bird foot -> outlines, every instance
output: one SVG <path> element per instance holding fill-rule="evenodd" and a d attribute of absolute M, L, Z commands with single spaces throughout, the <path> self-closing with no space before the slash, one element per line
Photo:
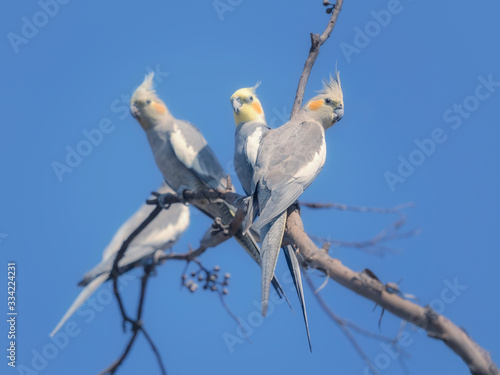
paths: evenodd
<path fill-rule="evenodd" d="M 179 199 L 177 195 L 169 193 L 161 194 L 154 192 L 150 193 L 156 198 L 154 198 L 146 201 L 147 204 L 154 205 L 158 205 L 162 207 L 164 209 L 168 209 L 174 203 L 182 202 L 183 201 Z"/>

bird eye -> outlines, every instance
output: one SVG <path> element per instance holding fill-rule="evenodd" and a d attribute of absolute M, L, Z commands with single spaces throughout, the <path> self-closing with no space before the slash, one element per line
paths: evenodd
<path fill-rule="evenodd" d="M 253 96 L 250 96 L 249 99 L 251 101 L 253 101 Z"/>
<path fill-rule="evenodd" d="M 326 98 L 325 101 L 326 104 L 331 104 L 332 102 L 330 98 Z"/>
<path fill-rule="evenodd" d="M 147 104 L 150 104 L 151 102 L 150 98 L 149 100 L 148 98 L 146 101 Z"/>

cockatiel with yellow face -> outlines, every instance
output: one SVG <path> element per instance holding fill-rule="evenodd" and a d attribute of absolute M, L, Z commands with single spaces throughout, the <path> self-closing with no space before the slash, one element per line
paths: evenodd
<path fill-rule="evenodd" d="M 253 170 L 257 159 L 257 153 L 261 140 L 264 135 L 270 128 L 267 124 L 261 103 L 255 93 L 255 91 L 259 84 L 250 88 L 243 88 L 236 91 L 231 97 L 231 101 L 236 128 L 235 139 L 234 166 L 238 177 L 246 194 L 250 196 L 252 187 Z"/>
<path fill-rule="evenodd" d="M 253 182 L 252 182 L 257 156 L 258 149 L 263 137 L 270 129 L 266 122 L 264 112 L 261 104 L 256 94 L 256 89 L 259 85 L 259 82 L 256 86 L 249 88 L 243 88 L 236 91 L 230 98 L 233 109 L 233 113 L 236 127 L 234 161 L 235 170 L 244 190 L 247 195 L 251 195 Z M 301 305 L 310 349 L 311 345 L 307 317 L 299 264 L 296 257 L 293 246 L 290 245 L 283 248 L 287 262 L 297 293 Z M 247 221 L 251 223 L 254 214 L 249 213 Z M 252 206 L 248 208 L 252 211 Z"/>
<path fill-rule="evenodd" d="M 187 189 L 196 192 L 211 189 L 220 189 L 225 190 L 227 186 L 227 177 L 217 158 L 198 128 L 186 121 L 177 119 L 172 115 L 163 101 L 157 96 L 153 86 L 153 72 L 145 77 L 144 81 L 136 90 L 131 98 L 130 105 L 131 112 L 146 133 L 157 165 L 167 182 L 178 195 L 182 196 L 183 191 Z M 224 202 L 212 202 L 208 200 L 193 205 L 212 219 L 219 218 L 225 226 L 231 223 L 235 210 Z M 260 250 L 256 242 L 250 233 L 244 235 L 240 228 L 234 236 L 239 243 L 260 266 L 261 263 Z M 279 296 L 284 295 L 283 291 L 276 278 L 272 274 L 271 281 Z"/>
<path fill-rule="evenodd" d="M 287 216 L 287 210 L 314 180 L 323 167 L 326 157 L 325 131 L 342 118 L 344 112 L 342 91 L 338 72 L 330 80 L 324 83 L 324 88 L 318 95 L 307 102 L 291 120 L 279 128 L 268 131 L 262 139 L 259 147 L 253 176 L 252 199 L 257 201 L 259 217 L 253 224 L 254 229 L 260 230 L 262 251 L 262 312 L 265 316 L 268 303 L 270 281 L 275 268 L 284 233 Z"/>

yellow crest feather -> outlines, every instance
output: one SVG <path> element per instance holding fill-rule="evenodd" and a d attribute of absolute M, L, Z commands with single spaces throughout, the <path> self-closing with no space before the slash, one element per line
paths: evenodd
<path fill-rule="evenodd" d="M 330 79 L 328 80 L 324 80 L 323 82 L 324 88 L 320 91 L 319 92 L 320 94 L 324 94 L 331 98 L 334 98 L 342 102 L 343 100 L 343 94 L 341 86 L 339 71 L 337 70 L 336 69 L 334 76 L 330 75 Z"/>

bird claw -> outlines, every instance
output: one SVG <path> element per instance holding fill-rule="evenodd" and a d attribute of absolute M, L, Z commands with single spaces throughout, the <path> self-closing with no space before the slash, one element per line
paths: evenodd
<path fill-rule="evenodd" d="M 155 197 L 156 198 L 146 200 L 146 203 L 149 205 L 158 205 L 158 198 L 160 195 L 160 193 L 156 192 L 151 192 L 151 195 Z"/>
<path fill-rule="evenodd" d="M 158 197 L 158 201 L 162 208 L 166 209 L 170 208 L 171 204 L 166 202 L 167 197 L 171 197 L 173 195 L 169 193 L 165 193 L 167 194 L 162 194 Z"/>
<path fill-rule="evenodd" d="M 223 234 L 225 235 L 229 235 L 230 231 L 230 225 L 223 224 L 223 223 L 220 217 L 216 217 L 214 220 L 214 222 L 212 224 L 212 232 L 211 230 L 212 235 L 214 235 L 222 231 Z"/>
<path fill-rule="evenodd" d="M 170 193 L 161 194 L 152 192 L 154 193 L 151 194 L 157 197 L 157 198 L 153 200 L 156 204 L 160 206 L 164 209 L 169 209 L 173 202 L 172 202 L 174 195 Z"/>

